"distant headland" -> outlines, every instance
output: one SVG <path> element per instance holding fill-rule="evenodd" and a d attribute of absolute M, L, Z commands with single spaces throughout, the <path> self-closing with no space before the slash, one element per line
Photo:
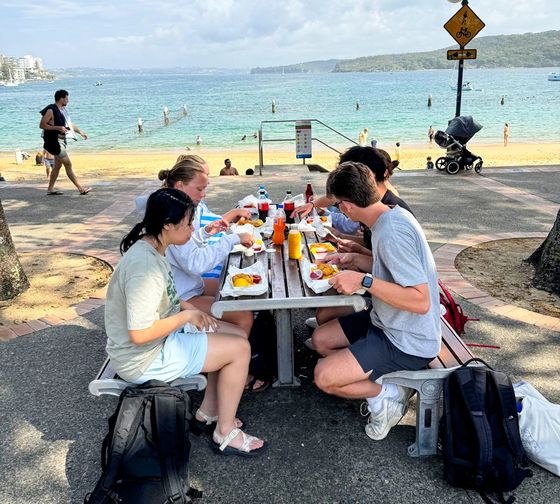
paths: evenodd
<path fill-rule="evenodd" d="M 477 37 L 469 46 L 478 50 L 478 59 L 469 61 L 469 68 L 507 68 L 522 67 L 529 68 L 552 67 L 560 66 L 560 30 L 546 31 L 547 32 Z M 351 72 L 378 72 L 446 69 L 453 68 L 455 62 L 446 60 L 446 51 L 451 48 L 456 50 L 457 46 L 450 46 L 445 48 L 424 52 L 371 56 L 340 60 L 334 59 L 306 62 L 282 66 L 264 67 L 251 68 L 251 74 L 314 73 Z"/>

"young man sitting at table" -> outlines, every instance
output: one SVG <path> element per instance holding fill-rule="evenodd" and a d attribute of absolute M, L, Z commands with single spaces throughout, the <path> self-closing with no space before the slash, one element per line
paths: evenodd
<path fill-rule="evenodd" d="M 370 312 L 366 310 L 329 321 L 315 330 L 312 337 L 313 344 L 322 357 L 315 368 L 315 382 L 319 388 L 327 393 L 351 399 L 367 398 L 369 416 L 365 431 L 370 438 L 380 440 L 386 437 L 389 431 L 405 414 L 411 390 L 392 384 L 379 384 L 375 381 L 384 374 L 400 370 L 418 370 L 424 368 L 439 353 L 441 340 L 439 298 L 435 263 L 423 231 L 411 213 L 398 206 L 392 208 L 382 203 L 371 171 L 360 163 L 348 162 L 339 165 L 329 176 L 327 182 L 327 193 L 333 196 L 339 209 L 352 220 L 366 224 L 372 231 L 372 257 L 359 254 L 334 254 L 329 257 L 329 262 L 372 273 L 350 270 L 342 271 L 328 280 L 340 294 L 351 294 L 363 287 L 372 295 L 372 308 Z"/>

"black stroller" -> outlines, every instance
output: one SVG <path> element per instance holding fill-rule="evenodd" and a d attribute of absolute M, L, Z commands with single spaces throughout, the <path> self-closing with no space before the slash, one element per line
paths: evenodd
<path fill-rule="evenodd" d="M 470 116 L 459 116 L 452 119 L 449 123 L 445 132 L 441 131 L 436 132 L 434 138 L 435 142 L 441 147 L 447 150 L 446 156 L 437 159 L 435 165 L 437 169 L 441 171 L 445 170 L 450 174 L 457 174 L 462 167 L 469 171 L 473 166 L 476 173 L 480 173 L 482 170 L 483 161 L 481 157 L 474 154 L 469 151 L 466 146 L 467 142 L 483 127 Z"/>

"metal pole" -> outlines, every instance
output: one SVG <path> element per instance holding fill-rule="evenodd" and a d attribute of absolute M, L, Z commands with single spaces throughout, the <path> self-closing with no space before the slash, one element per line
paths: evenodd
<path fill-rule="evenodd" d="M 258 134 L 259 146 L 259 176 L 262 176 L 263 160 L 263 156 L 262 135 L 262 122 L 259 128 Z"/>
<path fill-rule="evenodd" d="M 461 112 L 462 85 L 463 79 L 463 69 L 464 59 L 459 59 L 458 76 L 457 88 L 456 109 L 456 117 L 460 116 Z"/>

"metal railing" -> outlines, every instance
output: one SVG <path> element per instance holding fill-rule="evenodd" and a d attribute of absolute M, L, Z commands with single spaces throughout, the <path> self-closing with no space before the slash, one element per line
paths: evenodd
<path fill-rule="evenodd" d="M 264 143 L 283 142 L 287 142 L 291 141 L 295 142 L 295 138 L 273 138 L 267 139 L 263 138 L 263 125 L 271 123 L 285 123 L 308 122 L 314 122 L 319 124 L 354 144 L 357 145 L 357 142 L 323 122 L 317 119 L 307 119 L 303 120 L 299 119 L 295 120 L 271 120 L 261 121 L 258 132 L 259 150 L 259 176 L 262 176 L 262 169 L 264 165 L 264 152 L 263 145 Z M 340 154 L 340 151 L 318 138 L 312 137 L 312 141 L 316 141 L 330 149 Z M 303 159 L 303 164 L 305 164 L 305 159 Z"/>

